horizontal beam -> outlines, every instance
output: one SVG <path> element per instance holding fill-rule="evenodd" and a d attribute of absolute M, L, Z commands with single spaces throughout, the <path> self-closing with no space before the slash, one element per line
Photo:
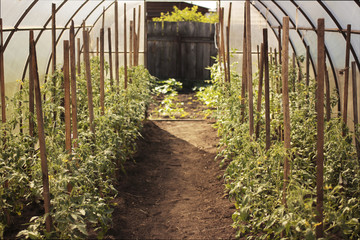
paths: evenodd
<path fill-rule="evenodd" d="M 313 28 L 297 27 L 298 28 L 291 27 L 288 29 L 293 30 L 302 30 L 311 31 L 315 31 L 318 29 Z M 345 32 L 348 30 L 344 29 L 330 28 L 326 29 L 325 28 L 325 32 Z M 360 30 L 352 30 L 351 33 L 354 34 L 360 34 Z M 276 26 L 271 26 L 271 28 L 277 29 L 280 27 Z"/>
<path fill-rule="evenodd" d="M 13 31 L 17 32 L 15 31 L 30 31 L 32 30 L 34 31 L 41 30 L 39 31 L 44 30 L 50 30 L 53 28 L 45 27 L 47 28 L 41 27 L 34 27 L 30 28 L 5 28 L 4 27 L 3 32 Z M 70 29 L 70 27 L 57 27 L 56 30 L 59 30 Z M 82 26 L 75 26 L 75 28 L 81 28 L 84 26 L 80 25 Z M 89 28 L 93 26 L 91 26 L 86 26 L 86 28 Z"/>

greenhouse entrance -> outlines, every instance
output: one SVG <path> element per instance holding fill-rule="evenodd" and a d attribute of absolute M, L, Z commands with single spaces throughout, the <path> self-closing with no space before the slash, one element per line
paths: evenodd
<path fill-rule="evenodd" d="M 147 39 L 148 45 L 148 70 L 152 75 L 162 79 L 174 78 L 182 81 L 185 87 L 193 85 L 197 81 L 201 81 L 210 79 L 210 71 L 205 69 L 215 63 L 213 58 L 217 53 L 214 40 L 215 28 L 214 24 L 197 22 L 149 22 Z"/>

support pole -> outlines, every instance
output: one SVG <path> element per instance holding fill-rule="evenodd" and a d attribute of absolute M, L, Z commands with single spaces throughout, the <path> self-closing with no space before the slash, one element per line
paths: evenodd
<path fill-rule="evenodd" d="M 52 5 L 52 74 L 54 74 L 56 70 L 56 5 L 54 2 Z"/>
<path fill-rule="evenodd" d="M 148 50 L 147 33 L 147 4 L 146 0 L 144 0 L 144 67 L 147 68 L 147 54 Z"/>
<path fill-rule="evenodd" d="M 326 120 L 329 121 L 330 121 L 331 117 L 331 110 L 330 93 L 331 95 L 330 90 L 330 85 L 328 71 L 329 70 L 325 70 L 325 80 L 326 96 Z"/>
<path fill-rule="evenodd" d="M 105 113 L 105 88 L 104 63 L 105 63 L 104 58 L 104 28 L 101 28 L 100 31 L 100 99 L 101 115 L 104 115 Z"/>
<path fill-rule="evenodd" d="M 252 68 L 251 39 L 251 26 L 250 5 L 250 0 L 246 0 L 246 34 L 247 54 L 247 75 L 248 81 L 249 101 L 249 130 L 250 138 L 251 140 L 254 132 L 254 127 L 253 106 L 253 93 L 252 72 Z"/>
<path fill-rule="evenodd" d="M 352 62 L 352 78 L 353 96 L 353 109 L 354 127 L 355 139 L 355 143 L 357 155 L 357 157 L 360 164 L 360 143 L 358 138 L 359 134 L 358 123 L 358 113 L 357 94 L 357 90 L 356 71 L 356 61 Z"/>
<path fill-rule="evenodd" d="M 81 51 L 80 38 L 77 38 L 77 73 L 79 77 L 81 73 Z"/>
<path fill-rule="evenodd" d="M 119 1 L 115 0 L 115 72 L 116 84 L 118 88 L 119 86 L 119 50 L 118 48 L 119 44 L 119 36 L 118 15 L 118 2 Z M 126 29 L 125 27 L 124 29 Z M 126 30 L 125 31 L 126 33 Z"/>
<path fill-rule="evenodd" d="M 31 57 L 30 61 L 33 61 L 32 65 L 34 69 L 32 71 L 34 75 L 34 84 L 36 104 L 37 122 L 38 135 L 39 141 L 40 153 L 42 176 L 43 189 L 44 207 L 45 213 L 47 216 L 45 220 L 46 230 L 47 232 L 51 232 L 52 226 L 52 222 L 50 214 L 50 196 L 49 183 L 48 170 L 46 150 L 46 146 L 44 128 L 43 114 L 42 105 L 42 100 L 41 96 L 39 79 L 38 75 L 36 55 L 35 43 L 33 40 L 31 43 Z"/>
<path fill-rule="evenodd" d="M 310 51 L 309 47 L 310 49 L 309 45 L 307 46 L 306 47 L 306 84 L 307 88 L 309 85 L 309 81 L 310 75 L 309 77 L 310 71 Z"/>
<path fill-rule="evenodd" d="M 138 66 L 139 64 L 139 59 L 140 43 L 140 33 L 141 17 L 141 5 L 139 5 L 138 14 L 138 22 L 137 35 L 136 33 L 137 39 L 136 56 L 135 66 Z"/>
<path fill-rule="evenodd" d="M 130 46 L 129 55 L 129 67 L 132 68 L 133 64 L 133 42 L 134 44 L 133 35 L 133 29 L 134 29 L 133 25 L 133 21 L 130 21 L 129 41 L 130 45 L 129 48 Z"/>
<path fill-rule="evenodd" d="M 65 118 L 65 148 L 67 152 L 67 153 L 71 153 L 71 116 L 70 111 L 71 113 L 70 106 L 70 78 L 69 59 L 70 61 L 69 52 L 69 41 L 65 39 L 63 46 L 64 56 L 63 54 L 64 60 L 63 68 L 64 80 L 64 98 Z"/>
<path fill-rule="evenodd" d="M 70 29 L 70 60 L 71 80 L 71 105 L 72 113 L 71 111 L 72 119 L 72 131 L 73 137 L 72 135 L 73 140 L 73 144 L 76 149 L 78 146 L 77 139 L 78 141 L 78 134 L 77 113 L 77 103 L 76 82 L 76 69 L 75 64 L 76 66 L 75 51 L 76 53 L 75 44 L 75 39 L 74 22 L 72 21 Z"/>
<path fill-rule="evenodd" d="M 284 126 L 284 148 L 287 150 L 284 159 L 284 172 L 283 195 L 283 204 L 287 207 L 286 195 L 287 187 L 289 179 L 290 172 L 289 155 L 289 151 L 291 147 L 290 142 L 290 120 L 289 97 L 289 91 L 288 87 L 289 69 L 288 65 L 289 59 L 288 61 L 289 49 L 288 50 L 289 42 L 289 16 L 283 18 L 283 26 L 282 55 L 281 53 L 282 59 L 282 100 L 283 104 Z"/>
<path fill-rule="evenodd" d="M 109 63 L 110 79 L 110 83 L 112 89 L 113 86 L 113 66 L 112 55 L 112 51 L 111 34 L 111 28 L 108 28 L 108 43 L 109 59 Z"/>
<path fill-rule="evenodd" d="M 34 72 L 33 74 L 34 67 L 32 66 L 33 62 L 31 61 L 30 60 L 29 75 L 29 114 L 30 112 L 29 121 L 29 135 L 32 137 L 34 137 L 34 115 L 35 111 L 34 100 Z M 29 34 L 29 40 L 30 38 L 29 45 L 29 49 L 31 49 L 31 44 L 33 40 L 34 42 L 34 35 L 33 31 L 30 31 Z"/>
<path fill-rule="evenodd" d="M 126 11 L 126 3 L 124 3 L 124 88 L 127 89 L 127 83 L 128 79 L 127 72 L 127 27 L 126 20 L 127 22 Z"/>
<path fill-rule="evenodd" d="M 343 114 L 343 120 L 345 125 L 344 127 L 346 127 L 347 123 L 348 103 L 348 94 L 349 76 L 349 72 L 350 52 L 351 26 L 350 24 L 347 25 L 346 42 L 346 47 L 345 66 L 344 86 L 344 95 Z M 344 129 L 345 132 L 345 128 Z"/>
<path fill-rule="evenodd" d="M 227 75 L 226 57 L 225 54 L 225 46 L 224 23 L 224 8 L 220 8 L 221 15 L 220 16 L 220 24 L 221 42 L 221 55 L 222 61 L 224 65 L 224 70 L 225 82 L 228 82 Z"/>
<path fill-rule="evenodd" d="M 316 238 L 323 238 L 324 234 L 323 225 L 324 227 L 323 218 L 323 178 L 324 168 L 323 164 L 324 160 L 324 104 L 324 87 L 325 55 L 324 40 L 325 42 L 324 33 L 324 19 L 320 18 L 318 21 L 318 32 L 317 30 L 318 38 L 318 47 L 317 45 L 318 52 L 317 57 L 318 55 L 317 63 L 318 61 L 317 82 L 317 120 L 317 156 L 316 160 L 317 166 L 316 171 L 317 191 L 316 218 L 317 222 L 316 231 Z"/>
<path fill-rule="evenodd" d="M 259 117 L 260 115 L 261 109 L 262 92 L 263 86 L 263 80 L 264 54 L 264 45 L 262 42 L 261 44 L 260 56 L 259 61 L 259 81 L 258 92 L 257 107 L 257 111 Z M 260 138 L 259 137 L 260 131 L 260 117 L 257 119 L 257 123 L 255 131 L 256 139 Z"/>
<path fill-rule="evenodd" d="M 95 136 L 95 129 L 93 121 L 94 121 L 93 104 L 93 96 L 92 91 L 91 74 L 90 64 L 89 47 L 89 35 L 88 31 L 84 30 L 83 33 L 84 48 L 84 52 L 83 57 L 84 55 L 85 70 L 85 74 L 87 85 L 88 106 L 89 116 L 90 130 Z"/>
<path fill-rule="evenodd" d="M 271 143 L 270 138 L 270 120 L 271 122 L 270 115 L 270 101 L 269 80 L 269 69 L 268 48 L 268 33 L 266 28 L 264 28 L 263 30 L 263 34 L 264 54 L 264 69 L 265 71 L 264 75 L 265 77 L 264 81 L 265 95 L 265 121 L 266 127 L 265 125 L 266 135 L 266 150 L 269 150 L 270 148 Z"/>
<path fill-rule="evenodd" d="M 247 89 L 247 70 L 246 72 L 247 66 L 247 53 L 246 34 L 246 3 L 244 3 L 244 17 L 243 36 L 243 55 L 242 62 L 243 60 L 242 67 L 242 83 L 241 98 L 242 96 L 241 103 L 242 107 L 241 112 L 242 120 L 244 119 L 245 113 L 245 101 Z"/>

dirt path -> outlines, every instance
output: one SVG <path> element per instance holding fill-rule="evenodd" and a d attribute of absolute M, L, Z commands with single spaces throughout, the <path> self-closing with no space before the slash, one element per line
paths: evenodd
<path fill-rule="evenodd" d="M 231 217 L 233 212 L 232 205 L 224 195 L 223 181 L 222 177 L 223 173 L 219 168 L 218 163 L 214 161 L 218 140 L 209 120 L 200 121 L 146 121 L 144 125 L 143 139 L 139 144 L 139 150 L 135 158 L 136 163 L 127 163 L 127 176 L 124 176 L 118 188 L 119 196 L 115 201 L 117 205 L 114 211 L 113 228 L 109 230 L 107 238 L 112 239 L 124 238 L 131 239 L 222 239 L 227 239 L 235 237 L 235 232 L 231 227 L 232 222 Z"/>

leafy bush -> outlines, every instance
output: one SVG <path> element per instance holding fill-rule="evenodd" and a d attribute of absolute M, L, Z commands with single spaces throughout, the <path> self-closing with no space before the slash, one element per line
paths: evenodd
<path fill-rule="evenodd" d="M 198 6 L 194 6 L 190 9 L 187 7 L 182 10 L 178 9 L 175 5 L 174 7 L 174 11 L 170 13 L 169 12 L 165 13 L 167 14 L 161 13 L 161 17 L 151 19 L 156 22 L 165 22 L 163 21 L 172 22 L 196 22 L 213 23 L 217 23 L 219 20 L 218 15 L 215 13 L 209 13 L 209 15 L 208 16 L 204 16 L 201 12 L 197 12 L 198 8 Z"/>
<path fill-rule="evenodd" d="M 281 66 L 270 66 L 270 85 L 271 138 L 272 144 L 269 150 L 265 152 L 265 107 L 264 96 L 261 104 L 262 108 L 261 112 L 255 112 L 255 123 L 260 122 L 260 134 L 258 139 L 250 140 L 249 133 L 248 112 L 247 101 L 241 106 L 241 79 L 236 73 L 232 73 L 231 84 L 224 84 L 223 73 L 219 69 L 219 64 L 215 63 L 211 68 L 212 80 L 213 85 L 202 90 L 198 94 L 203 101 L 217 110 L 213 113 L 217 119 L 216 127 L 221 138 L 218 156 L 227 167 L 224 177 L 227 191 L 236 208 L 233 218 L 233 227 L 237 229 L 237 237 L 247 237 L 247 239 L 279 239 L 283 237 L 291 239 L 315 239 L 316 217 L 316 138 L 315 83 L 312 79 L 310 86 L 306 86 L 303 79 L 299 82 L 293 80 L 290 84 L 295 83 L 296 92 L 290 91 L 291 139 L 291 147 L 290 152 L 286 152 L 280 137 L 279 127 L 283 128 L 283 116 L 281 110 L 281 95 L 277 92 L 282 87 L 279 79 Z M 343 122 L 341 118 L 333 118 L 325 124 L 324 194 L 324 226 L 327 238 L 356 239 L 360 238 L 360 169 L 352 139 L 352 135 L 349 131 L 343 136 Z M 289 183 L 286 190 L 287 202 L 287 208 L 282 204 L 283 186 L 283 163 L 285 155 L 290 159 L 291 171 Z M 253 79 L 255 96 L 257 96 L 258 74 Z M 338 96 L 333 93 L 332 104 L 336 104 Z M 292 74 L 289 79 L 295 78 L 295 71 L 291 70 Z M 245 117 L 241 115 L 243 109 Z"/>

